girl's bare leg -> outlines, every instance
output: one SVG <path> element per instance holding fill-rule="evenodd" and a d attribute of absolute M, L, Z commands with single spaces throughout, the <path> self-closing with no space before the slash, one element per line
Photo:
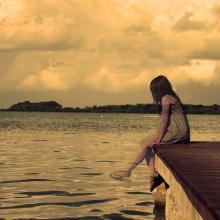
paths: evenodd
<path fill-rule="evenodd" d="M 147 154 L 149 147 L 150 149 L 150 144 L 149 144 L 144 140 L 142 140 L 140 144 L 140 146 L 132 161 L 128 164 L 128 166 L 126 170 L 130 171 L 130 172 L 144 160 Z"/>
<path fill-rule="evenodd" d="M 154 154 L 151 145 L 149 148 L 148 146 L 147 152 L 145 158 L 146 161 L 149 169 L 149 176 L 152 177 L 157 176 L 158 174 L 158 173 L 155 168 L 154 158 Z"/>
<path fill-rule="evenodd" d="M 154 144 L 149 144 L 152 142 L 147 143 L 146 141 L 142 140 L 140 144 L 140 147 L 138 151 L 131 162 L 128 165 L 126 169 L 119 171 L 114 172 L 109 175 L 115 179 L 122 180 L 125 178 L 130 176 L 133 169 L 137 166 L 145 159 L 146 159 L 148 167 L 149 167 L 149 173 L 150 187 L 150 191 L 153 191 L 153 189 L 160 185 L 164 180 L 163 179 L 158 173 L 155 168 L 154 163 L 154 154 L 152 149 L 152 145 Z"/>
<path fill-rule="evenodd" d="M 153 152 L 151 146 L 151 144 L 148 144 L 144 138 L 140 143 L 140 147 L 135 155 L 133 159 L 124 170 L 120 171 L 113 172 L 111 175 L 112 177 L 118 179 L 116 178 L 121 179 L 125 177 L 129 177 L 131 174 L 132 170 L 142 162 L 146 157 L 149 153 L 150 152 L 152 152 L 151 156 L 150 154 L 149 157 L 149 165 L 148 163 L 149 168 L 153 169 L 152 174 L 154 170 L 154 164 L 152 159 L 151 161 L 151 157 L 153 160 Z"/>
<path fill-rule="evenodd" d="M 163 179 L 156 170 L 155 167 L 154 158 L 154 154 L 152 148 L 153 147 L 148 147 L 145 159 L 146 159 L 147 164 L 149 168 L 149 175 L 150 187 L 150 191 L 152 191 L 158 186 L 165 181 Z M 166 187 L 168 186 L 167 184 Z"/>

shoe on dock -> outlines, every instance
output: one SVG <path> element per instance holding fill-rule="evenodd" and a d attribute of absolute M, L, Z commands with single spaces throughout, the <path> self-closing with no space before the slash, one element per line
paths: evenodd
<path fill-rule="evenodd" d="M 164 182 L 164 179 L 158 174 L 157 176 L 153 177 L 152 178 L 150 181 L 150 190 L 151 192 L 157 187 Z"/>

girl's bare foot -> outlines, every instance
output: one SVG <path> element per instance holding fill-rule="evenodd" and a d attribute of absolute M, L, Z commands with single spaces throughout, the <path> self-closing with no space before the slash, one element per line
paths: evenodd
<path fill-rule="evenodd" d="M 131 173 L 131 171 L 126 170 L 122 170 L 120 171 L 116 171 L 112 172 L 109 174 L 111 178 L 112 177 L 114 179 L 118 180 L 122 180 L 121 181 L 129 177 L 130 177 Z"/>

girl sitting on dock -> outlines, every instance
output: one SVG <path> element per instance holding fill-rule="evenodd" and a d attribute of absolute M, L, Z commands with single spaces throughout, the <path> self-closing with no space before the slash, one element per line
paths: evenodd
<path fill-rule="evenodd" d="M 140 164 L 145 158 L 150 171 L 150 192 L 164 181 L 162 177 L 158 174 L 154 167 L 154 157 L 153 146 L 157 145 L 166 144 L 175 144 L 190 143 L 190 130 L 187 118 L 184 112 L 183 106 L 180 99 L 174 91 L 171 84 L 165 76 L 161 75 L 152 80 L 150 84 L 150 89 L 155 104 L 158 104 L 162 106 L 161 110 L 160 123 L 155 136 L 150 140 L 145 139 L 141 140 L 139 149 L 133 159 L 128 165 L 125 169 L 119 171 L 111 172 L 110 175 L 113 179 L 122 180 L 129 177 L 134 168 Z"/>

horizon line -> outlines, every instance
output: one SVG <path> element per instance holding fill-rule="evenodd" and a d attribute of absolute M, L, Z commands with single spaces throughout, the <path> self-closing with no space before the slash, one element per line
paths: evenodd
<path fill-rule="evenodd" d="M 7 109 L 13 106 L 14 105 L 18 105 L 16 104 L 28 102 L 32 104 L 37 103 L 44 103 L 55 102 L 60 105 L 63 107 L 61 108 L 80 108 L 93 107 L 98 106 L 96 107 L 112 106 L 116 106 L 133 105 L 156 105 L 158 104 L 151 102 L 153 103 L 137 103 L 133 104 L 129 103 L 123 104 L 105 104 L 101 105 L 97 104 L 81 106 L 82 107 L 78 106 L 65 106 L 61 104 L 57 101 L 52 100 L 48 101 L 34 101 L 34 102 L 28 100 L 22 101 L 9 105 L 11 106 L 9 106 L 4 108 L 0 107 L 0 109 Z M 200 106 L 198 105 L 207 106 L 212 106 L 217 105 L 219 106 L 220 104 L 216 103 L 210 104 L 200 104 L 202 103 L 198 104 L 188 103 L 183 103 L 183 105 L 189 105 Z"/>

